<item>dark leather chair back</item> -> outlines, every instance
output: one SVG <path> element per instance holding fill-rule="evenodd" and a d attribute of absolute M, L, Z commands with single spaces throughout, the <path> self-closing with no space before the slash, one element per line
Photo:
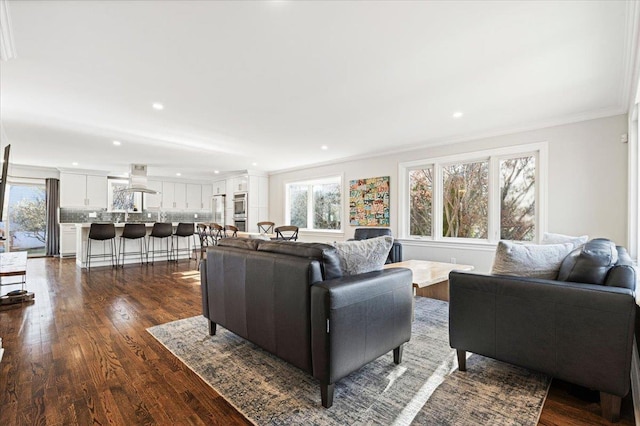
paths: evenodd
<path fill-rule="evenodd" d="M 141 223 L 125 223 L 125 224 L 121 238 L 134 239 L 142 238 L 146 236 L 146 226 Z"/>
<path fill-rule="evenodd" d="M 178 223 L 178 225 L 174 235 L 176 236 L 183 237 L 188 237 L 194 235 L 194 223 Z"/>
<path fill-rule="evenodd" d="M 88 238 L 94 240 L 107 240 L 115 238 L 115 227 L 113 223 L 93 223 L 90 225 L 90 229 Z"/>
<path fill-rule="evenodd" d="M 173 232 L 173 228 L 171 223 L 156 222 L 153 226 L 152 231 L 150 234 L 151 237 L 162 238 L 170 237 Z"/>

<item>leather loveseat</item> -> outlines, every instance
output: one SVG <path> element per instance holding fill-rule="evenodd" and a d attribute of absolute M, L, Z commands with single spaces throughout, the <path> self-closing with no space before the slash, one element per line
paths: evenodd
<path fill-rule="evenodd" d="M 457 350 L 460 371 L 466 370 L 466 350 L 471 352 L 542 372 L 551 376 L 592 389 L 600 391 L 602 414 L 610 421 L 618 421 L 621 398 L 628 393 L 630 385 L 630 369 L 636 308 L 635 298 L 636 272 L 625 249 L 603 239 L 596 239 L 575 250 L 564 259 L 556 280 L 539 279 L 511 276 L 456 272 L 450 273 L 450 345 Z"/>
<path fill-rule="evenodd" d="M 312 375 L 320 381 L 322 406 L 329 408 L 332 404 L 335 382 L 385 353 L 393 351 L 395 364 L 401 363 L 402 345 L 410 339 L 412 308 L 412 275 L 409 269 L 398 268 L 342 277 L 339 259 L 335 248 L 326 244 L 228 238 L 221 240 L 218 246 L 208 248 L 206 258 L 200 265 L 203 313 L 210 323 L 209 334 L 214 335 L 218 324 Z"/>

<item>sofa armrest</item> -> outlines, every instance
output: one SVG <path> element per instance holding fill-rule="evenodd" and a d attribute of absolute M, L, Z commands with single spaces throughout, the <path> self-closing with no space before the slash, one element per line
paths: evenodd
<path fill-rule="evenodd" d="M 519 277 L 457 272 L 451 272 L 450 277 L 450 343 L 453 348 L 472 352 L 543 372 L 567 381 L 623 397 L 628 392 L 635 314 L 635 300 L 633 291 L 622 288 Z"/>
<path fill-rule="evenodd" d="M 391 269 L 344 277 L 315 284 L 311 288 L 311 319 L 313 375 L 323 383 L 332 383 L 386 353 L 399 347 L 410 339 L 412 310 L 412 272 L 404 268 Z"/>

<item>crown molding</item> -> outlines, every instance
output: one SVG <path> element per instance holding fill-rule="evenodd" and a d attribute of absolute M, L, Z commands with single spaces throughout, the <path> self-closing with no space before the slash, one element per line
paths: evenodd
<path fill-rule="evenodd" d="M 6 0 L 0 0 L 0 60 L 6 61 L 16 57 L 16 55 L 11 22 L 8 1 Z"/>

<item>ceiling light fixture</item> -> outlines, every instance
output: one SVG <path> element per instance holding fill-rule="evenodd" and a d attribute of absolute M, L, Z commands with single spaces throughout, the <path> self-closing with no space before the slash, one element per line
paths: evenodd
<path fill-rule="evenodd" d="M 72 164 L 73 166 L 77 166 L 78 164 L 78 162 L 73 162 Z"/>
<path fill-rule="evenodd" d="M 253 162 L 252 165 L 253 166 L 257 166 L 257 162 Z"/>
<path fill-rule="evenodd" d="M 163 110 L 164 108 L 163 104 L 161 103 L 155 102 L 157 103 L 153 103 L 152 106 L 155 110 Z"/>
<path fill-rule="evenodd" d="M 218 170 L 214 170 L 214 174 L 218 174 L 221 172 Z"/>
<path fill-rule="evenodd" d="M 328 146 L 327 145 L 323 145 L 319 148 L 321 148 L 321 150 L 328 150 Z"/>
<path fill-rule="evenodd" d="M 463 112 L 459 111 L 452 113 L 452 117 L 458 119 L 456 118 L 461 118 L 463 116 Z"/>
<path fill-rule="evenodd" d="M 176 176 L 181 176 L 181 174 L 182 173 L 178 172 L 177 171 Z"/>
<path fill-rule="evenodd" d="M 119 141 L 114 140 L 113 143 L 113 145 L 118 146 L 122 145 L 121 144 L 121 142 Z"/>

